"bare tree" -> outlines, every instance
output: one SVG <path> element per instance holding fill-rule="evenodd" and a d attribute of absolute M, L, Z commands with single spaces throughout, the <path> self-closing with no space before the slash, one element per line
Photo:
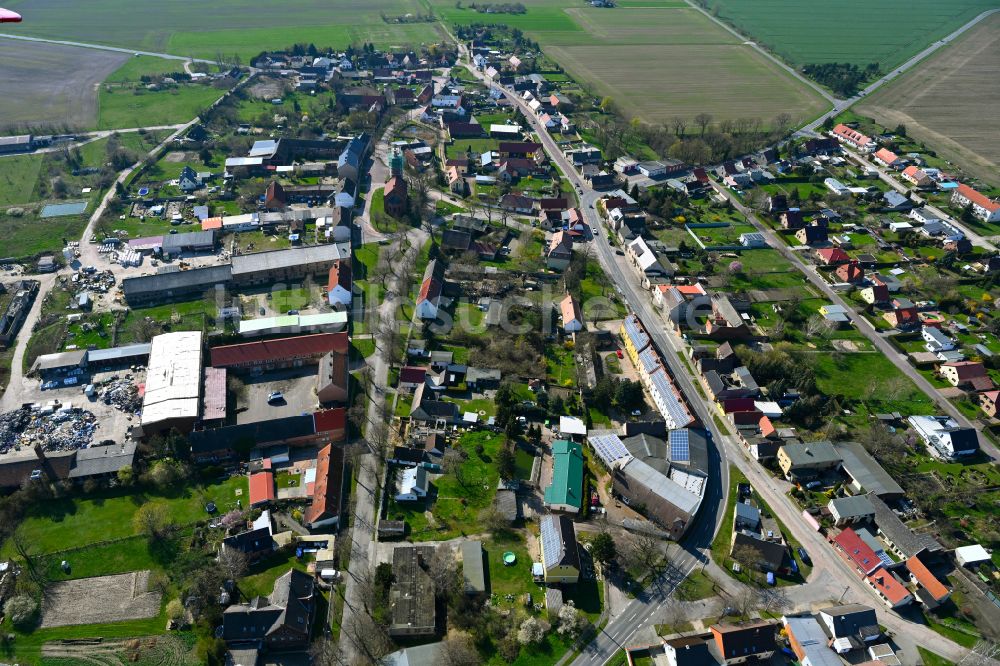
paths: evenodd
<path fill-rule="evenodd" d="M 977 641 L 973 648 L 958 662 L 958 666 L 992 666 L 1000 655 L 1000 645 L 994 642 L 984 639 Z"/>
<path fill-rule="evenodd" d="M 713 122 L 713 116 L 705 111 L 696 115 L 694 119 L 695 124 L 699 127 L 701 136 L 704 137 L 708 127 Z"/>
<path fill-rule="evenodd" d="M 438 545 L 428 563 L 428 574 L 434 586 L 436 595 L 440 597 L 446 596 L 458 586 L 458 580 L 456 562 L 452 549 L 444 545 Z"/>
<path fill-rule="evenodd" d="M 733 560 L 740 564 L 743 569 L 749 572 L 757 570 L 761 562 L 761 554 L 754 548 L 747 544 L 738 544 L 732 549 L 731 556 Z"/>
<path fill-rule="evenodd" d="M 237 580 L 245 575 L 248 569 L 249 564 L 247 556 L 242 552 L 234 548 L 225 547 L 220 551 L 218 559 L 220 568 L 228 580 Z"/>
<path fill-rule="evenodd" d="M 681 117 L 675 115 L 670 121 L 670 126 L 674 134 L 679 138 L 683 137 L 687 125 L 687 121 Z"/>
<path fill-rule="evenodd" d="M 782 135 L 786 133 L 792 121 L 792 118 L 790 114 L 786 112 L 781 112 L 774 118 L 774 128 L 777 133 Z"/>
<path fill-rule="evenodd" d="M 669 633 L 678 633 L 680 628 L 682 628 L 686 621 L 687 614 L 675 598 L 669 597 L 659 608 L 661 623 L 667 628 Z"/>
<path fill-rule="evenodd" d="M 763 613 L 768 613 L 781 612 L 791 607 L 791 601 L 784 588 L 778 587 L 761 588 L 758 592 L 758 598 L 759 610 Z"/>
<path fill-rule="evenodd" d="M 745 587 L 735 595 L 730 598 L 729 605 L 736 610 L 740 616 L 747 617 L 757 608 L 758 600 L 756 591 L 750 587 Z"/>
<path fill-rule="evenodd" d="M 441 643 L 440 656 L 442 666 L 479 666 L 483 661 L 471 636 L 465 633 L 453 633 Z"/>

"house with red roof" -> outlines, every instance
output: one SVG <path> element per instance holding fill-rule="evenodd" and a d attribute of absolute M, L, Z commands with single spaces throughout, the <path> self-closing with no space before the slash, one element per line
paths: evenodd
<path fill-rule="evenodd" d="M 408 188 L 406 180 L 400 174 L 395 174 L 390 177 L 385 186 L 383 192 L 383 200 L 385 212 L 392 217 L 399 218 L 405 214 L 408 206 Z"/>
<path fill-rule="evenodd" d="M 831 134 L 844 143 L 862 152 L 870 152 L 874 150 L 876 145 L 873 139 L 856 130 L 851 128 L 844 124 L 838 124 L 833 129 Z"/>
<path fill-rule="evenodd" d="M 848 263 L 840 265 L 835 271 L 835 275 L 841 282 L 855 284 L 861 282 L 864 278 L 864 270 L 856 260 L 853 260 Z"/>
<path fill-rule="evenodd" d="M 845 528 L 831 542 L 842 558 L 846 560 L 860 576 L 864 577 L 872 574 L 883 565 L 882 560 L 866 542 L 851 528 Z"/>
<path fill-rule="evenodd" d="M 401 390 L 412 391 L 426 382 L 427 368 L 418 366 L 406 366 L 400 369 L 397 386 Z"/>
<path fill-rule="evenodd" d="M 861 289 L 859 293 L 862 299 L 869 304 L 876 304 L 887 303 L 889 300 L 889 290 L 885 284 L 871 284 Z"/>
<path fill-rule="evenodd" d="M 416 311 L 419 318 L 424 319 L 436 319 L 444 284 L 442 270 L 436 259 L 429 262 L 425 270 L 416 302 Z"/>
<path fill-rule="evenodd" d="M 923 170 L 918 167 L 912 165 L 905 168 L 902 172 L 901 177 L 905 180 L 918 187 L 928 187 L 933 184 L 933 180 Z"/>
<path fill-rule="evenodd" d="M 908 299 L 900 297 L 892 298 L 891 309 L 883 313 L 883 318 L 890 324 L 896 328 L 901 329 L 911 328 L 919 324 L 919 320 L 917 310 L 915 305 Z"/>
<path fill-rule="evenodd" d="M 996 418 L 998 415 L 998 403 L 1000 403 L 1000 390 L 989 390 L 980 394 L 979 399 L 980 406 L 984 413 L 991 417 Z"/>
<path fill-rule="evenodd" d="M 563 330 L 567 333 L 573 333 L 582 330 L 584 326 L 583 316 L 581 312 L 578 304 L 571 294 L 567 294 L 560 303 L 560 310 Z"/>
<path fill-rule="evenodd" d="M 886 167 L 897 167 L 902 161 L 900 157 L 887 148 L 882 148 L 875 152 L 872 158 L 875 162 Z"/>
<path fill-rule="evenodd" d="M 821 248 L 816 250 L 814 254 L 818 262 L 822 265 L 828 266 L 840 264 L 850 261 L 849 255 L 842 249 L 838 247 L 832 248 Z"/>
<path fill-rule="evenodd" d="M 312 487 L 312 502 L 306 509 L 303 516 L 304 525 L 312 530 L 338 524 L 341 510 L 344 466 L 344 452 L 342 447 L 329 444 L 320 450 L 317 456 L 315 480 Z"/>
<path fill-rule="evenodd" d="M 1000 203 L 989 198 L 976 190 L 964 184 L 960 184 L 953 193 L 951 201 L 954 206 L 961 208 L 971 206 L 972 212 L 976 217 L 985 222 L 1000 222 Z"/>
<path fill-rule="evenodd" d="M 249 480 L 249 504 L 251 508 L 261 507 L 274 501 L 276 497 L 273 471 L 270 469 L 265 469 L 251 474 Z"/>
<path fill-rule="evenodd" d="M 906 561 L 906 567 L 909 572 L 911 581 L 917 585 L 916 596 L 919 601 L 927 607 L 933 609 L 947 601 L 951 592 L 930 570 L 918 556 L 914 555 Z"/>
<path fill-rule="evenodd" d="M 889 608 L 894 609 L 910 604 L 913 600 L 913 596 L 900 578 L 895 573 L 883 567 L 881 567 L 865 578 L 866 582 L 876 593 Z"/>
<path fill-rule="evenodd" d="M 953 386 L 967 388 L 977 391 L 988 391 L 994 388 L 993 381 L 989 376 L 983 363 L 971 361 L 954 362 L 944 363 L 939 368 L 940 375 Z"/>
<path fill-rule="evenodd" d="M 353 296 L 353 284 L 351 259 L 342 259 L 334 262 L 329 272 L 327 289 L 328 301 L 331 306 L 341 306 L 345 308 L 350 308 Z"/>

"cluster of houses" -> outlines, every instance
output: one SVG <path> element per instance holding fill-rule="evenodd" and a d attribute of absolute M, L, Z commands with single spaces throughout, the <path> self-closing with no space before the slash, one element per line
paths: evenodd
<path fill-rule="evenodd" d="M 786 615 L 777 620 L 756 619 L 737 624 L 713 624 L 703 633 L 694 633 L 665 639 L 661 644 L 628 648 L 632 658 L 648 656 L 658 663 L 665 663 L 671 666 L 719 666 L 752 662 L 765 662 L 779 654 L 811 666 L 842 666 L 841 656 L 863 666 L 901 663 L 879 624 L 875 609 L 861 604 L 841 604 L 818 609 L 814 614 Z"/>

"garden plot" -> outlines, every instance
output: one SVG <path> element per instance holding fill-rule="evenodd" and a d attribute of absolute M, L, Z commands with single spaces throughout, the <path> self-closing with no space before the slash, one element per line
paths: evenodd
<path fill-rule="evenodd" d="M 102 624 L 155 617 L 160 611 L 162 593 L 148 590 L 149 570 L 123 574 L 66 581 L 52 584 L 46 593 L 43 605 L 41 628 L 47 628 L 75 625 Z"/>

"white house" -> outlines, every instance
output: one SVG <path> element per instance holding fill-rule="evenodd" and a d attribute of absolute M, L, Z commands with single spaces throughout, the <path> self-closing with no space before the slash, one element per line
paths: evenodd
<path fill-rule="evenodd" d="M 928 351 L 934 353 L 953 350 L 956 346 L 954 341 L 937 328 L 924 326 L 922 329 L 921 335 L 925 342 L 925 346 Z"/>
<path fill-rule="evenodd" d="M 420 466 L 402 469 L 399 479 L 395 501 L 417 501 L 426 497 L 428 492 L 428 481 L 426 469 Z"/>
<path fill-rule="evenodd" d="M 979 450 L 978 434 L 974 428 L 962 428 L 952 417 L 942 416 L 918 415 L 909 417 L 907 421 L 924 443 L 932 455 L 948 459 L 953 459 L 976 454 Z"/>
<path fill-rule="evenodd" d="M 955 190 L 952 196 L 952 201 L 953 205 L 963 208 L 971 205 L 972 213 L 978 218 L 985 222 L 1000 222 L 1000 203 L 994 201 L 972 188 L 964 184 L 960 184 Z"/>
<path fill-rule="evenodd" d="M 430 261 L 425 271 L 415 306 L 417 315 L 421 319 L 436 319 L 440 302 L 443 286 L 443 281 L 438 272 L 436 259 Z"/>

